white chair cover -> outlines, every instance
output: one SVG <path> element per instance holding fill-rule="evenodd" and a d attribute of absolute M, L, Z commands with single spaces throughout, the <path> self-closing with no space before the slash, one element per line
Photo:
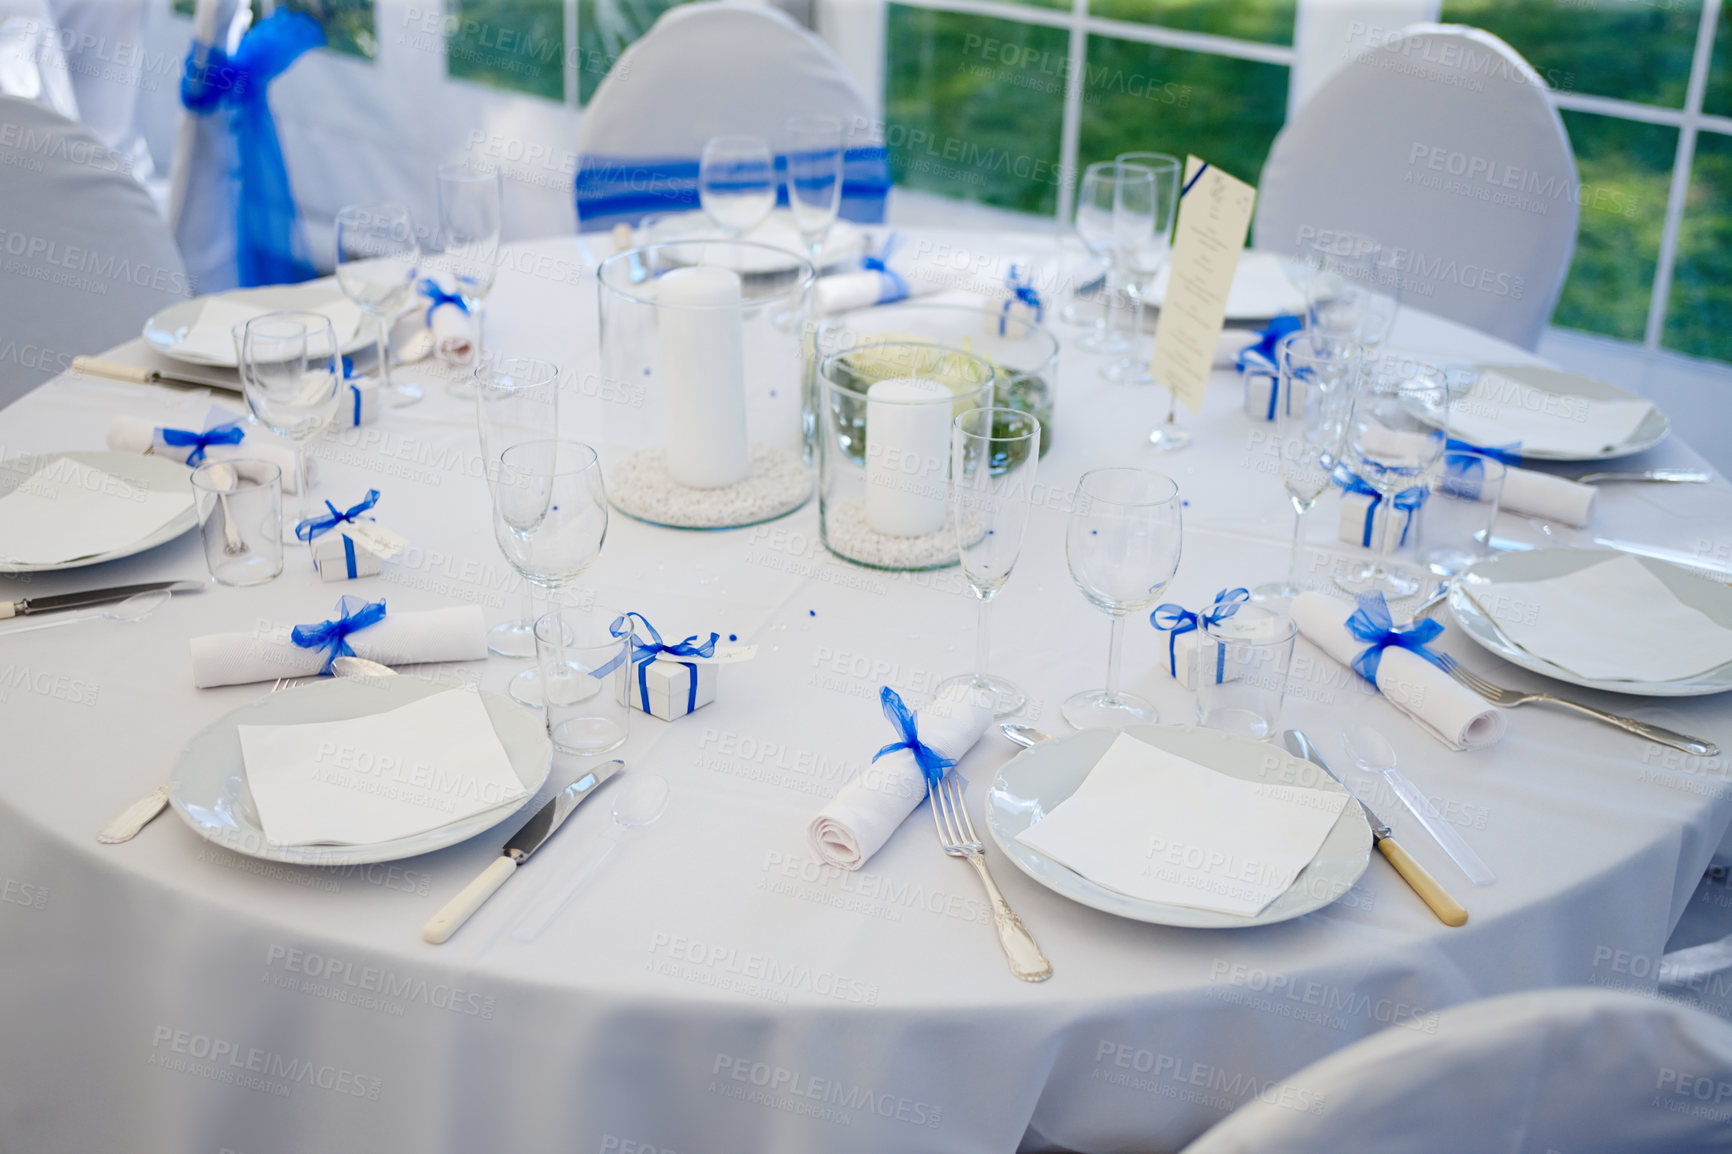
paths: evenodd
<path fill-rule="evenodd" d="M 138 335 L 149 315 L 189 293 L 186 273 L 172 236 L 146 191 L 131 178 L 124 160 L 83 127 L 34 102 L 0 95 L 0 139 L 30 142 L 29 163 L 0 163 L 0 202 L 6 209 L 3 238 L 6 257 L 0 283 L 0 407 L 69 366 L 74 355 L 99 352 Z"/>
<path fill-rule="evenodd" d="M 1272 1085 L 1185 1148 L 1187 1154 L 1337 1154 L 1348 1150 L 1396 1154 L 1458 1154 L 1477 1152 L 1598 1154 L 1732 1150 L 1732 1023 L 1643 994 L 1580 988 L 1515 994 L 1462 1006 L 1437 1015 L 1435 1033 L 1393 1026 Z"/>
<path fill-rule="evenodd" d="M 0 95 L 13 96 L 38 102 L 70 119 L 79 119 L 79 107 L 57 25 L 46 0 L 0 0 Z"/>
<path fill-rule="evenodd" d="M 829 115 L 841 120 L 848 134 L 841 217 L 870 224 L 882 221 L 889 180 L 887 156 L 868 101 L 848 77 L 841 62 L 824 43 L 778 10 L 718 2 L 684 5 L 664 13 L 646 35 L 627 49 L 595 92 L 580 129 L 576 203 L 582 231 L 605 230 L 620 222 L 636 223 L 646 212 L 698 208 L 697 167 L 705 141 L 720 134 L 758 135 L 779 151 L 784 122 L 792 115 Z"/>
<path fill-rule="evenodd" d="M 100 140 L 129 160 L 133 176 L 144 184 L 154 176 L 154 166 L 147 145 L 137 126 L 136 114 L 141 86 L 156 79 L 145 75 L 145 28 L 149 6 L 148 0 L 50 0 L 68 65 L 80 118 Z"/>
<path fill-rule="evenodd" d="M 1567 135 L 1538 74 L 1502 40 L 1473 28 L 1425 24 L 1412 26 L 1342 66 L 1277 135 L 1261 177 L 1255 232 L 1256 247 L 1288 253 L 1316 231 L 1341 230 L 1368 235 L 1401 256 L 1408 267 L 1403 294 L 1411 304 L 1534 349 L 1555 305 L 1571 260 L 1578 219 L 1579 178 Z"/>

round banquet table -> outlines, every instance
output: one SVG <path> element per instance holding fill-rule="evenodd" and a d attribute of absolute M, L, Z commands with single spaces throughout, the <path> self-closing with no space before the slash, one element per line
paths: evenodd
<path fill-rule="evenodd" d="M 1330 907 L 1281 925 L 1234 931 L 1183 930 L 1119 919 L 1049 893 L 988 845 L 992 872 L 1055 966 L 1050 982 L 1027 986 L 1008 974 L 974 873 L 940 852 L 923 806 L 858 873 L 820 866 L 804 840 L 811 815 L 891 737 L 876 698 L 882 684 L 915 701 L 972 661 L 976 606 L 957 570 L 905 575 L 858 569 L 822 550 L 815 501 L 776 523 L 728 532 L 679 533 L 616 516 L 583 595 L 644 614 L 670 637 L 714 630 L 758 645 L 756 660 L 721 671 L 719 700 L 672 724 L 638 714 L 623 756 L 629 772 L 664 774 L 673 789 L 665 817 L 629 835 L 538 941 L 520 944 L 504 933 L 545 878 L 578 861 L 610 823 L 607 788 L 445 946 L 424 945 L 419 926 L 494 857 L 515 821 L 454 848 L 390 864 L 324 869 L 268 864 L 201 841 L 170 812 L 123 846 L 99 846 L 96 829 L 167 778 L 190 735 L 271 686 L 192 687 L 189 637 L 325 619 L 342 592 L 387 598 L 393 612 L 475 601 L 493 621 L 515 614 L 521 591 L 494 544 L 470 408 L 423 367 L 427 400 L 316 442 L 317 495 L 348 503 L 379 487 L 378 518 L 413 543 L 380 577 L 322 584 L 302 549 L 270 585 L 179 596 L 141 624 L 89 623 L 0 643 L 0 1151 L 161 1154 L 676 1152 L 1175 1150 L 1252 1095 L 1305 1111 L 1324 1105 L 1292 1074 L 1380 1029 L 1430 1030 L 1443 1007 L 1507 991 L 1578 983 L 1653 989 L 1662 946 L 1732 818 L 1725 760 L 1690 759 L 1573 716 L 1532 706 L 1512 713 L 1501 744 L 1451 753 L 1326 657 L 1301 663 L 1284 712 L 1345 769 L 1338 733 L 1350 719 L 1372 723 L 1499 877 L 1473 888 L 1386 793 L 1368 794 L 1412 850 L 1472 911 L 1465 928 L 1446 929 L 1376 856 L 1358 885 Z M 1058 701 L 1102 680 L 1108 625 L 1068 580 L 1063 553 L 1064 498 L 1086 467 L 1131 462 L 1174 474 L 1187 500 L 1184 558 L 1166 598 L 1189 606 L 1285 572 L 1292 513 L 1272 463 L 1268 426 L 1246 420 L 1235 375 L 1217 371 L 1186 452 L 1163 457 L 1145 443 L 1166 393 L 1103 383 L 1097 359 L 1065 351 L 1056 420 L 1021 563 L 994 610 L 994 667 L 1029 690 L 1031 723 L 1059 731 Z M 599 435 L 594 280 L 574 239 L 513 247 L 489 307 L 489 347 L 575 366 L 560 416 L 566 436 Z M 99 448 L 110 417 L 185 412 L 201 399 L 168 389 L 62 376 L 0 413 L 4 454 Z M 1732 490 L 1719 476 L 1708 486 L 1617 486 L 1602 493 L 1594 533 L 1726 561 Z M 0 580 L 0 597 L 205 574 L 198 538 L 193 533 L 145 554 L 83 570 Z M 1732 746 L 1732 703 L 1723 697 L 1665 700 L 1579 692 L 1579 697 Z M 1126 682 L 1175 722 L 1192 720 L 1193 699 L 1161 669 L 1166 640 L 1138 616 L 1127 626 Z M 1463 360 L 1533 361 L 1530 355 L 1415 310 L 1404 310 L 1391 344 Z M 993 772 L 1018 751 L 993 730 L 959 763 L 977 826 Z M 498 692 L 522 663 L 496 658 L 411 671 Z M 1308 523 L 1316 571 L 1357 550 L 1336 540 L 1333 496 Z M 1509 685 L 1538 683 L 1451 630 L 1439 644 Z M 1707 467 L 1676 434 L 1630 466 Z M 1041 238 L 981 234 L 945 240 L 981 253 L 1038 250 Z M 558 758 L 541 798 L 581 774 L 579 761 Z"/>

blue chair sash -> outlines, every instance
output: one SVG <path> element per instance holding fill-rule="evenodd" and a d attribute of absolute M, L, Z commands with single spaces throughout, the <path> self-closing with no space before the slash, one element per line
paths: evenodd
<path fill-rule="evenodd" d="M 692 210 L 701 208 L 698 190 L 699 159 L 695 157 L 628 157 L 583 156 L 574 181 L 580 231 L 608 230 L 618 223 L 634 224 L 647 213 Z M 846 149 L 839 217 L 861 223 L 882 223 L 891 182 L 887 149 L 880 146 Z M 778 205 L 787 205 L 785 156 L 777 156 Z"/>

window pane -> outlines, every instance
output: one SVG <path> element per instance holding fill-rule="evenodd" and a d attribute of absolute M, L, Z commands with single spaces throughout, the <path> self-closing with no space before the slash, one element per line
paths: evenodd
<path fill-rule="evenodd" d="M 894 183 L 967 200 L 1049 215 L 1056 207 L 1068 34 L 1066 30 L 890 4 L 888 20 L 885 135 Z"/>
<path fill-rule="evenodd" d="M 1103 37 L 1089 38 L 1079 161 L 1082 166 L 1127 151 L 1156 151 L 1179 156 L 1192 152 L 1241 180 L 1255 184 L 1274 137 L 1284 122 L 1289 78 L 1287 67 Z"/>
<path fill-rule="evenodd" d="M 580 52 L 578 62 L 579 104 L 587 104 L 600 82 L 625 49 L 647 32 L 661 14 L 690 0 L 578 0 L 578 21 Z"/>
<path fill-rule="evenodd" d="M 1064 11 L 1071 11 L 1074 6 L 1073 0 L 1005 0 L 1005 2 L 1025 6 Z"/>
<path fill-rule="evenodd" d="M 172 9 L 174 13 L 181 16 L 190 17 L 194 16 L 196 7 L 196 0 L 173 0 Z"/>
<path fill-rule="evenodd" d="M 320 21 L 326 34 L 329 49 L 370 60 L 376 58 L 378 48 L 374 20 L 375 0 L 279 0 L 279 6 L 307 13 Z"/>
<path fill-rule="evenodd" d="M 1732 4 L 1721 8 L 1717 29 L 1707 89 L 1704 102 L 1704 111 L 1715 115 L 1732 116 Z"/>
<path fill-rule="evenodd" d="M 1580 177 L 1580 223 L 1570 272 L 1552 322 L 1557 325 L 1638 341 L 1643 340 L 1677 139 L 1675 128 L 1568 111 L 1562 113 L 1576 156 Z"/>
<path fill-rule="evenodd" d="M 1172 29 L 1208 33 L 1245 40 L 1288 45 L 1292 43 L 1296 0 L 1114 0 L 1090 0 L 1090 15 L 1151 24 Z"/>
<path fill-rule="evenodd" d="M 1677 108 L 1683 106 L 1701 8 L 1701 0 L 1531 0 L 1444 0 L 1442 21 L 1473 25 L 1501 37 L 1526 58 L 1552 88 Z"/>
<path fill-rule="evenodd" d="M 1732 137 L 1705 132 L 1698 137 L 1689 193 L 1681 226 L 1663 339 L 1666 347 L 1696 355 L 1732 362 Z"/>
<path fill-rule="evenodd" d="M 456 19 L 447 36 L 447 70 L 450 76 L 558 101 L 564 99 L 564 6 L 551 0 L 446 0 L 446 13 Z"/>

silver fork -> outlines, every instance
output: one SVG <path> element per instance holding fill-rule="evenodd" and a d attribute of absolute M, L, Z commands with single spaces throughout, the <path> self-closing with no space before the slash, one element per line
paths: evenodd
<path fill-rule="evenodd" d="M 1697 756 L 1715 756 L 1720 751 L 1714 743 L 1688 736 L 1660 726 L 1604 711 L 1551 694 L 1521 691 L 1500 687 L 1461 666 L 1454 658 L 1444 655 L 1445 668 L 1456 681 L 1498 706 L 1508 708 L 1534 702 L 1553 704 L 1573 710 L 1632 733 Z"/>
<path fill-rule="evenodd" d="M 946 772 L 937 785 L 928 783 L 928 793 L 940 844 L 946 854 L 967 860 L 977 871 L 992 904 L 999 939 L 1013 974 L 1024 981 L 1039 982 L 1051 977 L 1052 967 L 1015 912 L 1011 909 L 991 877 L 986 865 L 984 847 L 973 827 L 954 773 Z"/>

